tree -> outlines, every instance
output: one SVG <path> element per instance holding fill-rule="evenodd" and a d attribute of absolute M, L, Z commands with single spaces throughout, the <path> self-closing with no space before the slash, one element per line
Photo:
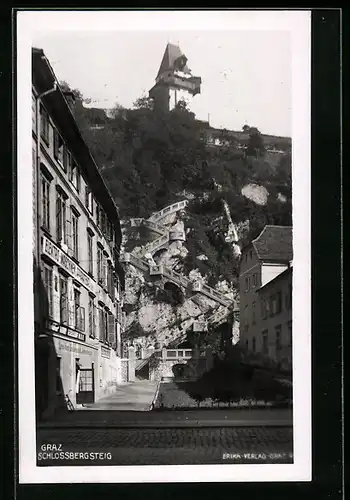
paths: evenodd
<path fill-rule="evenodd" d="M 246 156 L 252 156 L 256 157 L 261 156 L 265 153 L 265 149 L 264 142 L 261 132 L 255 127 L 248 127 L 247 131 L 249 132 L 249 138 L 247 146 L 245 152 L 246 152 Z"/>
<path fill-rule="evenodd" d="M 154 102 L 152 98 L 146 96 L 142 96 L 134 101 L 133 106 L 136 109 L 144 109 L 153 110 L 154 108 Z"/>

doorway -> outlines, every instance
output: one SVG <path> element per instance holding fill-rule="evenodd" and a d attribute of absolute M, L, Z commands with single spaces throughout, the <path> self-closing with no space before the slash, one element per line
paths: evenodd
<path fill-rule="evenodd" d="M 80 373 L 78 386 L 78 390 L 76 396 L 76 400 L 77 404 L 93 403 L 95 398 L 94 367 L 90 368 L 81 368 Z"/>

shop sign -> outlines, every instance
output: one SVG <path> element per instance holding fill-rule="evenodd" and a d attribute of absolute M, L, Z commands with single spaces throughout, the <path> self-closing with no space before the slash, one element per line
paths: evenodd
<path fill-rule="evenodd" d="M 63 351 L 69 352 L 73 352 L 77 354 L 85 354 L 89 356 L 92 356 L 92 350 L 87 348 L 86 347 L 79 344 L 75 344 L 68 341 L 62 341 L 60 339 L 57 345 L 58 350 Z"/>
<path fill-rule="evenodd" d="M 60 266 L 65 269 L 68 273 L 90 290 L 94 292 L 94 283 L 86 273 L 66 255 L 63 251 L 47 238 L 48 237 L 43 236 L 43 240 L 42 253 L 48 256 Z"/>
<path fill-rule="evenodd" d="M 101 356 L 106 358 L 110 358 L 110 349 L 103 346 L 101 346 Z"/>

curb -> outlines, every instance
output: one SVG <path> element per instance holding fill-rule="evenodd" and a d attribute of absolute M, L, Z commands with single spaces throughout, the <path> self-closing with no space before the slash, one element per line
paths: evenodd
<path fill-rule="evenodd" d="M 54 429 L 90 429 L 94 428 L 99 429 L 154 429 L 179 428 L 235 428 L 266 427 L 293 428 L 293 422 L 288 420 L 254 421 L 239 420 L 233 421 L 226 420 L 216 421 L 205 420 L 201 421 L 191 420 L 187 420 L 179 422 L 178 421 L 166 422 L 118 422 L 114 423 L 102 422 L 90 422 L 64 423 L 39 425 L 37 430 Z"/>

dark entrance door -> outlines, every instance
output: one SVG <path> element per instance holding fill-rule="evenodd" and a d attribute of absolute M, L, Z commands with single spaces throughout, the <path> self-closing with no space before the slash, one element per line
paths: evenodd
<path fill-rule="evenodd" d="M 94 369 L 90 368 L 86 369 L 85 368 L 80 370 L 79 390 L 76 396 L 76 400 L 77 404 L 92 403 L 94 402 Z"/>

